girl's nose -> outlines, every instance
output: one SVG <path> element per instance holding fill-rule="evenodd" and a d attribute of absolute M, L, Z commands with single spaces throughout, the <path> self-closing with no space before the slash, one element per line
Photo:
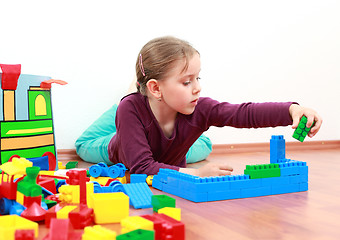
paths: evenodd
<path fill-rule="evenodd" d="M 193 91 L 194 95 L 195 94 L 199 93 L 201 90 L 201 86 L 199 82 L 199 81 L 196 80 L 195 83 Z"/>

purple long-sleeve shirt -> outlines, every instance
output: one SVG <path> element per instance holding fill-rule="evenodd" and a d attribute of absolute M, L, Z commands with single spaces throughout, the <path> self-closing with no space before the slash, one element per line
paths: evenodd
<path fill-rule="evenodd" d="M 108 149 L 110 161 L 114 163 L 122 163 L 130 169 L 130 173 L 144 173 L 149 175 L 156 174 L 160 168 L 169 168 L 177 170 L 181 167 L 186 167 L 186 154 L 191 146 L 203 132 L 207 130 L 210 126 L 230 126 L 238 128 L 254 128 L 265 127 L 286 126 L 292 124 L 292 120 L 289 113 L 289 107 L 293 102 L 281 103 L 254 103 L 232 104 L 225 102 L 221 103 L 210 98 L 201 97 L 193 113 L 189 115 L 179 114 L 176 119 L 174 130 L 170 138 L 165 136 L 152 112 L 147 98 L 139 93 L 133 93 L 123 98 L 117 110 L 116 121 L 117 133 L 110 141 Z"/>

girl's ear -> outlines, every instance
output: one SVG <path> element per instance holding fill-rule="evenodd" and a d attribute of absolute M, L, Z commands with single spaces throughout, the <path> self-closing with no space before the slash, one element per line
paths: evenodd
<path fill-rule="evenodd" d="M 161 98 L 161 93 L 159 83 L 156 79 L 150 79 L 147 83 L 146 85 L 149 92 L 149 93 L 157 99 Z"/>

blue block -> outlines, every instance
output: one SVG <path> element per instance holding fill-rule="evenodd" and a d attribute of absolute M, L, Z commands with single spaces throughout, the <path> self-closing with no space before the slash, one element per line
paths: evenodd
<path fill-rule="evenodd" d="M 207 193 L 205 192 L 200 192 L 186 191 L 182 191 L 182 190 L 171 186 L 165 185 L 163 191 L 188 200 L 195 202 L 207 202 L 208 200 Z"/>
<path fill-rule="evenodd" d="M 300 176 L 300 183 L 307 183 L 308 181 L 308 175 L 306 174 L 302 175 L 298 175 Z"/>
<path fill-rule="evenodd" d="M 154 175 L 152 182 L 152 187 L 153 187 L 159 190 L 163 191 L 163 184 L 160 180 L 160 177 L 158 175 Z"/>
<path fill-rule="evenodd" d="M 304 182 L 306 183 L 300 183 L 299 186 L 300 191 L 308 191 L 308 182 Z"/>
<path fill-rule="evenodd" d="M 278 160 L 281 159 L 285 159 L 285 141 L 283 135 L 272 135 L 271 139 L 270 140 L 270 163 L 278 163 Z"/>
<path fill-rule="evenodd" d="M 236 190 L 220 191 L 208 193 L 208 200 L 206 201 L 216 201 L 225 200 L 236 199 L 241 198 L 241 190 L 239 189 Z"/>
<path fill-rule="evenodd" d="M 230 189 L 232 190 L 236 189 L 251 188 L 256 188 L 261 186 L 261 179 L 249 179 L 249 175 L 235 175 L 233 176 L 228 176 L 231 178 L 230 183 Z M 233 178 L 235 179 L 232 179 Z"/>
<path fill-rule="evenodd" d="M 300 184 L 286 184 L 288 185 L 284 185 L 272 186 L 272 190 L 271 194 L 281 194 L 288 193 L 299 192 L 300 190 Z"/>
<path fill-rule="evenodd" d="M 266 186 L 266 187 L 253 188 L 245 189 L 241 189 L 241 198 L 257 197 L 262 196 L 266 196 L 271 194 L 271 188 L 270 186 Z"/>
<path fill-rule="evenodd" d="M 147 175 L 145 174 L 130 174 L 130 183 L 139 183 L 146 182 Z"/>
<path fill-rule="evenodd" d="M 127 184 L 123 184 L 123 186 L 125 193 L 129 196 L 130 200 L 130 205 L 137 209 L 142 208 L 151 208 L 152 206 L 151 201 L 151 197 L 153 194 L 150 189 L 146 182 L 144 183 L 137 183 Z"/>
<path fill-rule="evenodd" d="M 40 167 L 40 170 L 49 170 L 49 163 L 48 156 L 42 156 L 44 157 L 28 158 L 26 159 L 30 161 L 33 163 L 33 167 L 34 166 Z"/>
<path fill-rule="evenodd" d="M 274 186 L 288 184 L 290 183 L 290 181 L 289 177 L 283 176 L 279 176 L 281 177 L 266 178 L 262 178 L 261 181 L 261 186 L 265 187 L 270 186 Z"/>

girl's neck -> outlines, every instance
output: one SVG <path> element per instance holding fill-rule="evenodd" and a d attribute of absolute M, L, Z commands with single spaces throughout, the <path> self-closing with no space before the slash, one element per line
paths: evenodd
<path fill-rule="evenodd" d="M 174 127 L 177 114 L 174 110 L 169 108 L 164 101 L 159 101 L 156 99 L 152 97 L 148 97 L 149 104 L 152 111 L 154 115 L 165 136 L 169 137 L 172 135 Z"/>

